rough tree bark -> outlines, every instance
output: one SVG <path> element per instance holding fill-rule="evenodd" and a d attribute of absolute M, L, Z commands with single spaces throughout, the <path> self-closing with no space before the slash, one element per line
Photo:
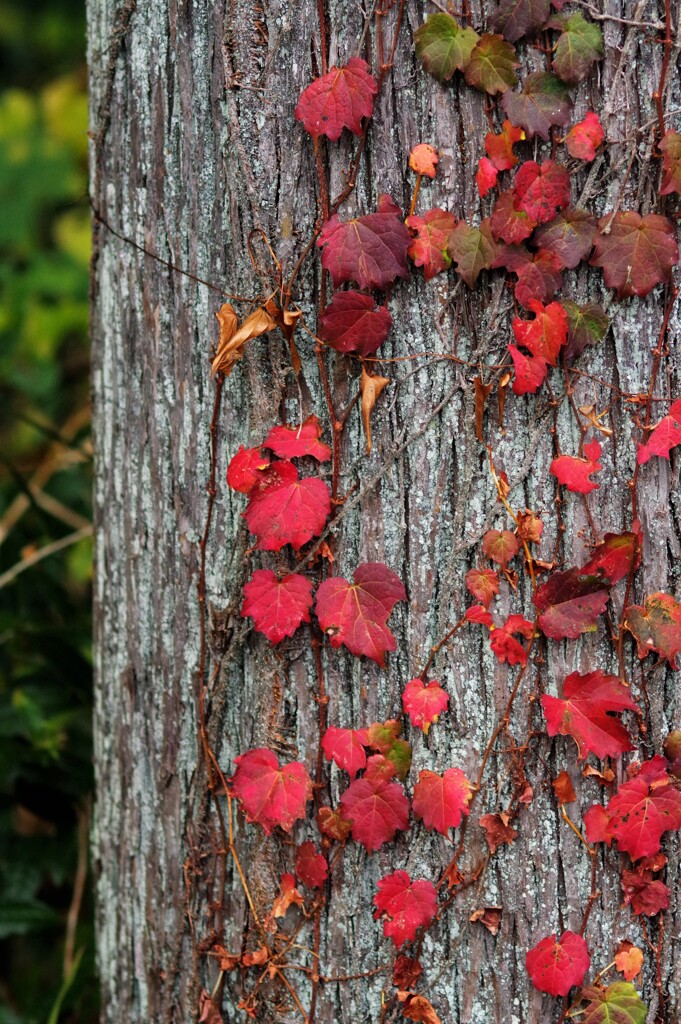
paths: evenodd
<path fill-rule="evenodd" d="M 208 945 L 217 919 L 205 881 L 219 840 L 196 744 L 195 681 L 200 645 L 197 575 L 206 511 L 214 389 L 209 364 L 221 294 L 194 278 L 256 300 L 271 291 L 266 247 L 255 239 L 256 270 L 248 256 L 248 234 L 257 226 L 289 269 L 314 228 L 317 194 L 313 148 L 293 113 L 300 91 L 320 69 L 318 5 L 312 0 L 208 3 L 204 0 L 89 0 L 89 35 L 92 100 L 92 202 L 111 228 L 95 223 L 92 330 L 97 474 L 95 653 L 97 809 L 94 836 L 99 956 L 106 1022 L 194 1021 L 202 985 L 211 990 L 218 971 L 196 948 Z M 335 571 L 348 575 L 361 560 L 385 561 L 403 578 L 410 598 L 392 616 L 398 644 L 387 670 L 324 649 L 330 724 L 360 726 L 398 714 L 401 689 L 467 604 L 462 577 L 476 559 L 476 545 L 499 511 L 484 451 L 474 435 L 472 372 L 435 356 L 383 365 L 391 380 L 374 417 L 374 452 L 367 458 L 356 408 L 343 435 L 341 493 L 360 497 L 337 523 Z M 209 733 L 225 774 L 237 754 L 258 745 L 312 765 L 318 741 L 315 671 L 307 640 L 296 637 L 282 652 L 270 647 L 239 618 L 241 588 L 251 568 L 241 496 L 227 490 L 223 471 L 239 444 L 257 444 L 273 423 L 317 412 L 330 436 L 312 343 L 300 338 L 303 367 L 299 393 L 283 339 L 272 334 L 253 343 L 225 386 L 217 446 L 217 493 L 206 571 L 211 664 L 220 668 L 207 709 Z M 525 951 L 543 934 L 578 926 L 590 891 L 589 857 L 556 813 L 548 780 L 564 766 L 568 740 L 542 737 L 529 764 L 536 797 L 520 816 L 518 841 L 494 859 L 479 890 L 468 889 L 423 945 L 429 996 L 446 1024 L 521 1024 L 557 1020 L 556 1003 L 530 988 L 524 966 Z M 443 88 L 416 66 L 412 35 L 432 6 L 408 0 L 392 70 L 378 99 L 364 163 L 345 213 L 371 211 L 381 190 L 407 208 L 413 181 L 405 169 L 410 146 L 427 140 L 441 149 L 441 172 L 427 199 L 470 219 L 478 208 L 474 171 L 487 127 L 484 96 L 458 82 Z M 659 22 L 665 4 L 608 0 L 600 5 L 606 57 L 578 94 L 576 113 L 597 108 L 613 145 L 595 203 L 599 210 L 623 207 L 651 208 L 659 165 L 651 161 L 653 105 L 662 56 L 655 30 L 621 21 Z M 508 295 L 499 276 L 472 294 L 447 274 L 427 283 L 417 273 L 390 298 L 395 327 L 383 350 L 387 357 L 454 352 L 474 363 L 506 344 Z M 441 837 L 410 831 L 385 855 L 350 845 L 335 873 L 320 935 L 323 974 L 354 974 L 381 966 L 390 956 L 369 908 L 377 879 L 394 865 L 435 878 L 450 849 Z M 507 699 L 512 673 L 493 659 L 479 629 L 470 629 L 441 651 L 433 668 L 452 698 L 446 723 L 414 741 L 414 770 L 458 765 L 472 776 Z M 503 434 L 493 412 L 487 430 L 497 463 L 509 472 L 513 505 L 552 512 L 550 408 L 542 397 L 508 402 Z M 613 330 L 587 358 L 589 374 L 634 393 L 646 391 L 662 311 L 659 288 L 646 300 L 610 305 Z M 658 460 L 646 471 L 641 512 L 647 543 L 634 597 L 678 587 L 680 512 L 672 466 Z M 635 434 L 630 417 L 614 406 L 596 517 L 600 531 L 627 529 Z M 612 852 L 599 861 L 601 894 L 588 923 L 588 941 L 604 967 L 618 939 L 644 940 L 621 900 Z M 321 986 L 317 1021 L 378 1021 L 385 973 L 351 982 Z M 239 820 L 238 848 L 256 901 L 270 901 L 291 851 Z M 360 52 L 376 60 L 373 27 L 364 36 L 363 4 L 326 0 L 330 64 Z M 678 719 L 677 682 L 664 668 L 654 674 L 641 752 L 649 757 Z M 545 686 L 579 666 L 613 667 L 612 648 L 587 635 L 579 643 L 548 645 Z M 680 1019 L 679 897 L 674 896 L 666 922 L 662 970 L 669 999 L 661 1020 Z M 253 922 L 230 861 L 224 912 L 224 947 L 239 951 Z M 508 785 L 506 758 L 499 750 L 490 763 L 476 813 L 497 810 Z M 579 565 L 590 539 L 581 503 L 568 503 L 565 559 Z M 358 387 L 357 365 L 333 353 L 328 362 L 338 409 L 351 401 Z M 669 350 L 657 395 L 679 397 L 679 311 L 670 322 Z M 314 254 L 298 281 L 297 297 L 313 327 L 320 279 Z M 274 983 L 264 990 L 260 1021 L 301 1019 Z M 332 192 L 340 191 L 356 140 L 345 136 L 329 148 Z M 573 297 L 610 302 L 598 275 L 581 270 L 573 279 Z M 239 973 L 225 979 L 224 1020 L 241 1020 Z M 481 905 L 504 908 L 497 937 L 467 919 Z M 557 414 L 562 449 L 573 452 L 578 439 L 564 402 Z M 529 672 L 510 725 L 517 738 L 526 735 Z M 585 379 L 576 402 L 608 405 L 608 388 Z M 671 112 L 681 107 L 675 48 L 664 102 Z M 503 595 L 502 607 L 528 610 L 530 592 Z M 553 551 L 556 522 L 548 513 L 542 553 Z M 483 24 L 492 4 L 473 0 L 473 24 Z M 599 798 L 596 785 L 582 783 L 582 807 Z M 526 67 L 544 67 L 545 55 L 528 47 Z M 649 975 L 644 988 L 655 1020 L 657 993 Z M 669 843 L 670 879 L 677 877 L 677 846 Z M 334 769 L 329 794 L 335 804 L 342 785 Z M 471 830 L 472 855 L 483 850 L 479 831 Z"/>

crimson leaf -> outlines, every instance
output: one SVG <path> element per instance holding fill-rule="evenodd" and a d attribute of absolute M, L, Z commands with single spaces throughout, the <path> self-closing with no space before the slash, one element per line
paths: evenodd
<path fill-rule="evenodd" d="M 337 214 L 324 224 L 316 245 L 323 247 L 322 266 L 331 273 L 335 287 L 344 282 L 354 280 L 364 289 L 383 288 L 399 277 L 408 278 L 407 253 L 412 238 L 401 219 L 401 211 L 388 195 L 380 194 L 377 212 L 342 222 Z"/>

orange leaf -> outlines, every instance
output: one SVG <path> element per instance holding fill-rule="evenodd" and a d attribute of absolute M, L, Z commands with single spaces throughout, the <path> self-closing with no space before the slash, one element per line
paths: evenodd
<path fill-rule="evenodd" d="M 363 366 L 361 380 L 361 403 L 362 419 L 364 426 L 367 442 L 367 454 L 371 453 L 372 445 L 372 439 L 370 418 L 377 399 L 385 387 L 390 383 L 390 379 L 379 376 L 372 376 L 367 373 Z"/>

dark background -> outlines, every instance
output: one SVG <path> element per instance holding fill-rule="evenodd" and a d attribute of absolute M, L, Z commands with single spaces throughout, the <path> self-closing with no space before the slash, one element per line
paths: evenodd
<path fill-rule="evenodd" d="M 97 1014 L 88 841 L 91 790 L 91 543 L 87 534 L 91 504 L 91 468 L 87 333 L 90 230 L 87 197 L 87 119 L 84 4 L 71 0 L 0 0 L 0 503 L 0 1024 L 50 1024 L 95 1021 Z"/>

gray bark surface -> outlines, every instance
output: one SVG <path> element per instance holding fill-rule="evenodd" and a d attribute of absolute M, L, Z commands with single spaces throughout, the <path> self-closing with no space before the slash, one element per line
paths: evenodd
<path fill-rule="evenodd" d="M 293 114 L 300 92 L 319 71 L 318 6 L 311 0 L 252 3 L 152 0 L 118 9 L 114 0 L 89 0 L 94 207 L 132 245 L 98 224 L 93 277 L 93 369 L 97 471 L 95 651 L 97 805 L 94 841 L 103 1014 L 109 1024 L 195 1020 L 201 984 L 210 991 L 217 977 L 216 962 L 196 955 L 196 944 L 209 945 L 214 922 L 201 874 L 217 844 L 215 815 L 198 762 L 194 678 L 199 660 L 198 547 L 206 516 L 213 395 L 209 356 L 216 339 L 220 293 L 162 265 L 151 253 L 228 291 L 256 299 L 271 292 L 265 245 L 254 242 L 261 273 L 248 261 L 248 234 L 258 226 L 289 270 L 313 230 L 317 189 L 312 144 Z M 398 645 L 385 670 L 324 647 L 330 725 L 359 727 L 399 715 L 401 690 L 469 602 L 463 581 L 488 526 L 507 527 L 474 428 L 472 370 L 434 356 L 382 365 L 393 382 L 380 399 L 374 419 L 374 452 L 367 457 L 357 408 L 343 436 L 341 493 L 359 497 L 337 517 L 335 573 L 348 576 L 361 561 L 384 561 L 402 577 L 410 599 L 391 616 Z M 239 618 L 242 585 L 254 568 L 294 565 L 290 555 L 249 555 L 243 498 L 226 487 L 225 466 L 240 444 L 257 445 L 272 425 L 316 412 L 330 433 L 311 340 L 298 333 L 303 365 L 300 398 L 284 341 L 276 334 L 254 341 L 226 384 L 219 425 L 216 500 L 206 573 L 211 664 L 221 666 L 208 708 L 209 734 L 226 775 L 234 757 L 253 747 L 272 747 L 283 760 L 301 759 L 314 774 L 318 735 L 315 670 L 305 630 L 275 649 Z M 527 759 L 535 800 L 520 813 L 518 841 L 495 856 L 480 886 L 469 888 L 425 939 L 422 955 L 425 991 L 445 1024 L 548 1024 L 559 1016 L 559 1003 L 534 991 L 525 972 L 524 954 L 542 935 L 579 926 L 590 889 L 589 857 L 557 813 L 549 779 L 570 766 L 582 810 L 604 797 L 596 783 L 578 776 L 573 741 L 543 734 Z M 471 221 L 479 208 L 474 174 L 486 131 L 485 98 L 459 79 L 442 88 L 415 63 L 413 33 L 432 6 L 408 0 L 393 69 L 379 98 L 357 187 L 341 216 L 373 210 L 380 191 L 408 209 L 413 180 L 405 165 L 410 146 L 427 140 L 442 152 L 438 179 L 422 186 L 421 209 L 439 205 Z M 616 207 L 656 210 L 659 162 L 651 163 L 653 105 L 662 51 L 650 41 L 656 30 L 631 27 L 616 19 L 658 22 L 664 5 L 609 1 L 602 5 L 606 58 L 577 94 L 575 115 L 598 109 L 611 145 L 592 205 L 600 212 Z M 371 915 L 376 880 L 398 867 L 434 880 L 453 850 L 443 837 L 414 828 L 373 856 L 351 842 L 334 872 L 321 932 L 321 971 L 326 975 L 362 973 L 391 961 L 392 947 Z M 471 294 L 451 273 L 426 283 L 417 271 L 389 299 L 395 326 L 381 354 L 399 358 L 425 352 L 496 363 L 509 338 L 510 294 L 497 274 Z M 415 750 L 410 786 L 419 770 L 459 766 L 472 778 L 507 699 L 515 672 L 496 662 L 479 626 L 469 628 L 439 654 L 432 672 L 450 694 L 450 709 L 426 738 L 408 729 Z M 493 408 L 485 434 L 512 485 L 511 503 L 546 513 L 540 556 L 550 558 L 555 543 L 554 482 L 549 473 L 553 413 L 542 391 L 534 400 L 508 398 L 503 431 Z M 612 304 L 606 342 L 582 356 L 579 366 L 605 384 L 583 378 L 576 404 L 609 405 L 609 382 L 633 394 L 646 391 L 662 313 L 661 289 L 645 299 Z M 642 473 L 641 512 L 646 541 L 634 599 L 661 589 L 678 594 L 681 514 L 674 460 L 653 460 Z M 604 445 L 601 487 L 588 500 L 601 533 L 630 527 L 628 490 L 638 436 L 629 414 L 616 404 L 604 422 L 616 432 Z M 645 946 L 638 921 L 619 905 L 618 854 L 599 853 L 599 897 L 586 930 L 595 972 L 606 965 L 623 937 Z M 291 844 L 238 818 L 237 845 L 254 897 L 265 912 L 293 855 Z M 319 1024 L 377 1022 L 388 973 L 320 987 Z M 612 649 L 599 634 L 566 644 L 548 642 L 542 680 L 552 694 L 569 670 L 617 670 Z M 650 676 L 641 756 L 651 757 L 679 721 L 678 676 L 661 667 Z M 354 56 L 364 27 L 359 3 L 327 3 L 331 64 Z M 223 946 L 234 951 L 258 946 L 240 884 L 229 861 Z M 672 892 L 662 966 L 668 995 L 663 1021 L 680 1019 L 679 892 Z M 591 540 L 582 503 L 574 495 L 565 506 L 564 563 L 580 565 Z M 488 768 L 473 817 L 502 807 L 511 785 L 501 743 Z M 337 409 L 344 409 L 358 388 L 358 364 L 331 352 L 328 362 Z M 679 314 L 676 310 L 656 397 L 679 397 Z M 563 296 L 611 302 L 597 272 L 567 273 Z M 313 254 L 299 279 L 295 296 L 313 330 L 320 264 Z M 274 982 L 265 986 L 258 1021 L 302 1019 Z M 333 195 L 340 191 L 357 140 L 347 134 L 328 148 Z M 526 735 L 536 669 L 525 676 L 509 728 L 518 741 Z M 225 979 L 224 1020 L 244 1020 L 238 971 Z M 499 610 L 531 614 L 531 592 L 525 580 L 517 596 L 502 590 Z M 574 452 L 579 439 L 566 402 L 557 416 L 562 451 Z M 497 937 L 467 919 L 484 905 L 504 910 Z M 485 851 L 482 831 L 471 822 L 466 866 Z M 675 48 L 665 106 L 681 108 Z M 335 807 L 347 778 L 333 768 L 327 795 Z M 672 888 L 679 863 L 676 839 L 665 844 Z M 544 67 L 545 55 L 526 46 L 523 69 Z M 657 995 L 648 969 L 644 991 L 655 1020 Z M 473 4 L 473 25 L 483 24 L 492 4 Z M 294 830 L 296 841 L 318 836 L 310 821 Z M 629 668 L 638 695 L 641 671 L 630 651 Z M 362 52 L 376 60 L 371 30 Z M 310 991 L 293 974 L 305 1006 Z M 574 182 L 575 196 L 588 184 L 583 173 Z"/>

